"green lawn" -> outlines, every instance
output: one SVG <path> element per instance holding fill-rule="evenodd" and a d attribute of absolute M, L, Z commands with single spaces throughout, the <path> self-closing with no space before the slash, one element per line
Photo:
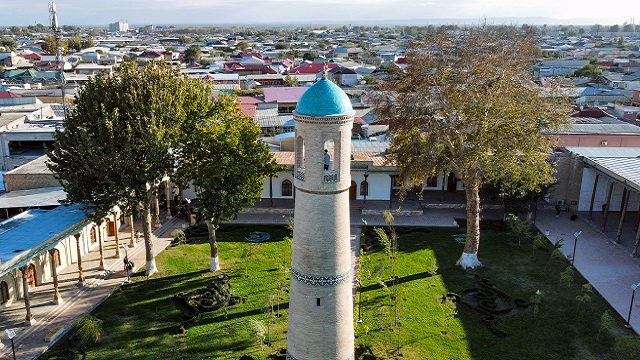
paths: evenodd
<path fill-rule="evenodd" d="M 552 253 L 534 249 L 530 243 L 520 245 L 500 224 L 484 224 L 479 258 L 485 265 L 474 273 L 464 271 L 454 265 L 462 250 L 462 244 L 456 243 L 451 235 L 463 233 L 464 229 L 401 229 L 397 259 L 398 318 L 401 324 L 399 340 L 390 288 L 379 285 L 391 277 L 389 257 L 379 248 L 362 256 L 361 275 L 363 280 L 361 324 L 356 323 L 356 345 L 369 349 L 379 358 L 395 358 L 399 341 L 402 359 L 620 359 L 610 356 L 617 338 L 634 334 L 623 327 L 623 321 L 616 314 L 612 330 L 605 330 L 598 336 L 601 316 L 610 306 L 595 292 L 590 302 L 580 305 L 576 298 L 585 282 L 577 272 L 571 285 L 560 284 L 560 272 L 568 266 L 566 260 L 550 260 Z M 209 246 L 205 238 L 195 238 L 195 243 L 171 247 L 157 257 L 159 273 L 148 279 L 133 277 L 133 283 L 122 287 L 91 314 L 104 322 L 105 332 L 100 343 L 87 346 L 87 359 L 235 359 L 246 354 L 260 360 L 286 346 L 287 293 L 280 302 L 280 317 L 271 318 L 271 346 L 260 346 L 250 330 L 250 319 L 267 320 L 264 305 L 269 296 L 276 294 L 276 279 L 284 279 L 283 262 L 288 265 L 290 243 L 282 239 L 289 233 L 284 228 L 263 226 L 225 228 L 218 233 L 222 271 L 229 275 L 234 294 L 245 301 L 229 308 L 226 318 L 223 310 L 205 314 L 201 322 L 180 334 L 180 311 L 170 299 L 172 295 L 208 286 L 215 274 L 207 272 L 209 261 Z M 527 299 L 539 289 L 544 294 L 536 317 L 531 307 L 499 318 L 496 325 L 503 335 L 497 335 L 480 321 L 481 314 L 461 303 L 441 300 L 448 292 L 462 295 L 465 290 L 479 286 L 474 275 L 490 280 L 505 294 L 515 298 Z M 268 231 L 272 237 L 268 243 L 252 244 L 243 240 L 251 231 Z M 358 316 L 358 307 L 356 303 L 354 323 Z M 288 289 L 288 279 L 283 286 Z"/>

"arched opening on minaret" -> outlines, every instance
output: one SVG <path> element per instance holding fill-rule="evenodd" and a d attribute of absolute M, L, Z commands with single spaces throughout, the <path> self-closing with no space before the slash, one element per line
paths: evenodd
<path fill-rule="evenodd" d="M 339 181 L 340 173 L 340 157 L 341 159 L 340 133 L 332 135 L 328 138 L 325 138 L 324 145 L 324 149 L 329 149 L 330 159 L 328 169 L 325 167 L 323 179 L 324 183 L 334 183 Z"/>
<path fill-rule="evenodd" d="M 295 147 L 295 175 L 296 179 L 304 181 L 305 179 L 305 151 L 304 138 L 298 135 L 296 138 Z"/>

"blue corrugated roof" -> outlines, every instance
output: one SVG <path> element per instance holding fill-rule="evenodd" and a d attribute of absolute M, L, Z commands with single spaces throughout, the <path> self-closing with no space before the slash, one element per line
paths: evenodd
<path fill-rule="evenodd" d="M 344 91 L 338 86 L 328 79 L 322 79 L 309 88 L 299 99 L 295 112 L 302 115 L 313 116 L 344 115 L 353 114 L 353 109 L 350 100 Z"/>
<path fill-rule="evenodd" d="M 89 221 L 78 203 L 68 206 L 60 206 L 52 210 L 31 209 L 12 218 L 0 223 L 0 276 L 18 267 L 24 266 L 35 256 L 54 247 L 59 241 L 80 231 Z"/>

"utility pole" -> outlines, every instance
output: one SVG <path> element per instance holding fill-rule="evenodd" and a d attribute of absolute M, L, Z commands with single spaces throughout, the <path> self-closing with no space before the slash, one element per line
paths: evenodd
<path fill-rule="evenodd" d="M 67 111 L 65 89 L 64 67 L 64 63 L 61 44 L 62 37 L 63 38 L 61 29 L 58 26 L 58 24 L 55 1 L 49 4 L 50 19 L 52 34 L 54 36 L 56 44 L 56 62 L 59 67 L 60 71 L 60 76 L 62 97 L 62 101 L 64 118 L 68 117 L 67 116 Z"/>

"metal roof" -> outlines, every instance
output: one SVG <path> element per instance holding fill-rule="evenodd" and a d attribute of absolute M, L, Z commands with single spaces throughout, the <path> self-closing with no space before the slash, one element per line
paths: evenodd
<path fill-rule="evenodd" d="M 610 157 L 606 158 L 585 158 L 586 162 L 600 170 L 604 173 L 614 178 L 620 182 L 628 186 L 636 191 L 640 191 L 640 158 L 619 158 Z"/>
<path fill-rule="evenodd" d="M 32 207 L 51 206 L 61 205 L 59 200 L 66 200 L 66 193 L 60 185 L 59 187 L 52 187 L 22 190 L 16 190 L 0 195 L 0 208 L 22 208 L 27 209 Z"/>
<path fill-rule="evenodd" d="M 583 156 L 585 164 L 594 168 L 598 171 L 632 189 L 640 192 L 640 148 L 636 147 L 632 148 L 626 148 L 622 147 L 618 148 L 576 147 L 567 147 L 567 149 L 573 153 Z"/>
<path fill-rule="evenodd" d="M 553 133 L 562 134 L 640 134 L 640 127 L 635 125 L 626 123 L 622 124 L 573 124 L 564 129 L 562 129 Z"/>
<path fill-rule="evenodd" d="M 53 248 L 61 240 L 77 233 L 90 222 L 78 203 L 70 206 L 61 206 L 52 210 L 43 210 L 37 209 L 29 210 L 5 221 L 0 224 L 0 276 L 29 263 L 32 258 L 45 251 Z"/>
<path fill-rule="evenodd" d="M 597 158 L 615 157 L 634 158 L 640 156 L 640 147 L 566 147 L 566 149 L 573 153 L 584 156 L 589 157 L 599 157 Z"/>

